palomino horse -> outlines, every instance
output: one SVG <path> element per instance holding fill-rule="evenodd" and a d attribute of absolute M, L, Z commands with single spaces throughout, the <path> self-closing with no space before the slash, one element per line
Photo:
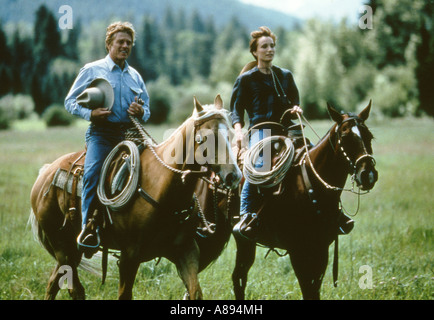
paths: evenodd
<path fill-rule="evenodd" d="M 146 190 L 147 197 L 134 196 L 126 208 L 111 215 L 112 222 L 107 237 L 102 236 L 102 245 L 109 248 L 120 250 L 119 271 L 120 277 L 118 299 L 131 299 L 133 285 L 139 265 L 143 262 L 159 257 L 165 257 L 175 264 L 187 290 L 189 299 L 201 299 L 202 295 L 197 276 L 199 250 L 194 238 L 197 222 L 193 216 L 184 214 L 180 216 L 174 212 L 184 212 L 192 203 L 193 193 L 201 164 L 217 174 L 227 188 L 236 188 L 242 175 L 233 157 L 228 138 L 228 112 L 222 108 L 222 100 L 218 94 L 213 105 L 202 107 L 195 98 L 195 109 L 192 117 L 186 120 L 170 137 L 160 144 L 146 147 L 140 156 L 141 165 L 139 183 L 141 190 Z M 73 285 L 69 292 L 73 299 L 85 299 L 85 293 L 78 276 L 77 268 L 81 261 L 82 254 L 77 248 L 76 238 L 80 230 L 80 223 L 68 223 L 62 227 L 65 217 L 64 204 L 69 201 L 64 191 L 52 186 L 53 176 L 58 168 L 78 157 L 78 153 L 66 155 L 58 159 L 41 172 L 34 185 L 31 193 L 32 215 L 40 241 L 49 252 L 57 261 L 57 265 L 53 271 L 46 290 L 46 299 L 54 299 L 59 289 L 59 267 L 66 265 L 72 269 Z M 181 157 L 175 155 L 169 162 L 167 158 L 173 156 L 174 152 L 181 152 Z"/>
<path fill-rule="evenodd" d="M 329 114 L 336 123 L 315 147 L 311 148 L 301 161 L 289 170 L 282 183 L 283 192 L 278 195 L 266 195 L 263 205 L 259 210 L 258 215 L 260 222 L 257 242 L 268 247 L 286 250 L 290 255 L 292 265 L 299 282 L 304 299 L 319 299 L 322 280 L 328 263 L 328 247 L 338 237 L 338 217 L 340 197 L 348 174 L 352 174 L 357 185 L 363 190 L 369 190 L 373 188 L 378 176 L 372 154 L 371 141 L 373 137 L 365 123 L 371 109 L 371 102 L 359 115 L 351 114 L 340 114 L 328 105 Z M 208 217 L 213 217 L 215 212 L 219 214 L 221 223 L 217 225 L 216 236 L 210 236 L 198 242 L 201 254 L 201 269 L 205 268 L 207 263 L 216 258 L 229 239 L 231 224 L 231 217 L 239 212 L 239 196 L 235 195 L 230 198 L 231 206 L 227 208 L 225 198 L 220 196 L 218 204 L 220 210 L 216 212 L 212 205 L 203 202 L 202 208 Z M 237 247 L 236 264 L 232 277 L 236 299 L 244 299 L 248 272 L 255 260 L 256 243 L 241 237 L 235 237 Z M 200 200 L 211 202 L 211 190 L 201 182 L 196 191 Z"/>

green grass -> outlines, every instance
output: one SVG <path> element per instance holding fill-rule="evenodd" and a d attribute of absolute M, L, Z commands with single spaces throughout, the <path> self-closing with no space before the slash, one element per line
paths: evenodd
<path fill-rule="evenodd" d="M 376 138 L 373 144 L 379 175 L 379 182 L 369 194 L 362 196 L 359 213 L 355 216 L 356 226 L 351 235 L 340 237 L 339 283 L 337 288 L 333 287 L 331 271 L 333 251 L 330 247 L 330 261 L 322 288 L 322 298 L 330 300 L 353 299 L 398 300 L 433 300 L 433 230 L 434 150 L 433 121 L 429 119 L 401 119 L 384 122 L 372 122 L 370 127 Z M 30 190 L 41 166 L 66 153 L 83 149 L 86 125 L 81 122 L 69 128 L 46 128 L 40 123 L 28 123 L 15 124 L 13 129 L 0 132 L 0 299 L 5 300 L 43 299 L 48 277 L 55 263 L 49 254 L 35 242 L 27 223 L 30 208 L 29 201 Z M 272 253 L 264 260 L 267 250 L 258 247 L 256 261 L 249 274 L 249 280 L 246 292 L 248 299 L 300 300 L 302 296 L 288 257 L 279 257 Z M 174 266 L 163 258 L 158 265 L 153 261 L 142 264 L 137 275 L 134 291 L 134 299 L 181 299 L 184 293 L 184 288 Z M 233 299 L 231 276 L 234 265 L 235 244 L 232 239 L 221 257 L 199 276 L 205 299 Z M 97 276 L 79 271 L 88 299 L 117 299 L 118 276 L 116 263 L 113 259 L 109 264 L 109 276 L 104 286 Z M 363 274 L 358 271 L 363 266 L 369 266 L 372 271 L 373 288 L 361 289 L 358 282 Z M 349 212 L 355 212 L 357 205 L 357 196 L 345 193 L 342 201 Z M 311 123 L 321 136 L 331 125 L 330 121 Z M 149 127 L 150 132 L 160 142 L 167 127 Z M 58 299 L 70 299 L 65 289 L 61 290 Z M 310 133 L 313 143 L 317 139 Z"/>

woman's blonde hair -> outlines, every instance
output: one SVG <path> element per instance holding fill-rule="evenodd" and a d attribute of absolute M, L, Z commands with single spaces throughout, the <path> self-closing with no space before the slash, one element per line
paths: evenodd
<path fill-rule="evenodd" d="M 130 35 L 132 39 L 133 44 L 134 46 L 135 38 L 135 31 L 133 25 L 129 22 L 122 22 L 118 21 L 120 22 L 115 22 L 111 24 L 107 27 L 105 43 L 105 45 L 107 52 L 109 51 L 109 47 L 113 41 L 114 38 L 116 33 L 120 32 L 124 32 Z"/>
<path fill-rule="evenodd" d="M 276 45 L 276 35 L 270 31 L 272 30 L 265 26 L 261 26 L 258 30 L 251 32 L 251 39 L 249 44 L 250 48 L 250 51 L 257 61 L 257 57 L 252 53 L 257 50 L 258 40 L 260 38 L 264 36 L 267 37 L 271 37 Z"/>

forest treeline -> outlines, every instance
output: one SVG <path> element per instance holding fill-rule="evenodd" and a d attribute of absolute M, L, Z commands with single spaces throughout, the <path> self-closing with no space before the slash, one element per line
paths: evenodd
<path fill-rule="evenodd" d="M 325 104 L 329 102 L 339 108 L 356 112 L 372 98 L 375 112 L 378 117 L 434 115 L 434 96 L 432 87 L 434 80 L 434 0 L 372 0 L 365 3 L 372 8 L 372 28 L 363 29 L 344 20 L 338 23 L 315 20 L 309 20 L 299 27 L 291 30 L 280 28 L 274 29 L 278 39 L 275 64 L 293 71 L 301 96 L 301 104 L 308 119 L 327 118 Z M 248 50 L 249 32 L 235 17 L 224 26 L 217 28 L 212 19 L 203 19 L 198 12 L 174 11 L 168 7 L 165 16 L 158 20 L 146 15 L 140 24 L 136 24 L 136 42 L 128 62 L 141 73 L 148 88 L 151 101 L 151 123 L 181 122 L 191 113 L 193 96 L 197 96 L 202 103 L 211 103 L 216 94 L 221 93 L 228 107 L 233 83 L 244 65 L 253 59 Z M 62 109 L 64 99 L 80 69 L 86 63 L 106 56 L 104 42 L 105 30 L 110 21 L 96 21 L 87 26 L 76 20 L 72 29 L 59 30 L 58 16 L 42 5 L 35 13 L 35 21 L 31 32 L 24 32 L 18 25 L 6 28 L 0 23 L 0 128 L 7 128 L 11 121 L 36 115 L 43 116 L 55 109 Z M 361 13 L 362 20 L 367 18 Z"/>

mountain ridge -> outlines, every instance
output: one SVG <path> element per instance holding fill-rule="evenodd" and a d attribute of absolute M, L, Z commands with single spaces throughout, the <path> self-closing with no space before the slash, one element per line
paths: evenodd
<path fill-rule="evenodd" d="M 135 23 L 140 23 L 144 16 L 150 16 L 161 20 L 169 6 L 174 13 L 182 9 L 187 18 L 196 10 L 204 21 L 211 17 L 217 27 L 221 27 L 235 17 L 248 29 L 255 29 L 262 25 L 266 25 L 272 28 L 282 27 L 286 29 L 291 29 L 301 23 L 300 19 L 278 11 L 263 8 L 243 3 L 237 0 L 132 0 L 124 0 L 121 7 L 118 0 L 106 0 L 102 3 L 94 0 L 73 0 L 69 1 L 61 0 L 0 0 L 2 8 L 0 15 L 1 23 L 16 23 L 33 24 L 36 10 L 43 4 L 52 11 L 55 16 L 60 18 L 63 13 L 59 13 L 59 8 L 66 4 L 72 8 L 74 21 L 80 20 L 84 24 L 94 21 L 113 19 L 128 19 Z"/>

